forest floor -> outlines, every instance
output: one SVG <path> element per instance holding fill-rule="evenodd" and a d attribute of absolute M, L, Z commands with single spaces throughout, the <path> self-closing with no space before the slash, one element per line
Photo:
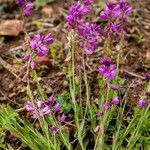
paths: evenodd
<path fill-rule="evenodd" d="M 66 68 L 61 65 L 65 63 L 67 56 L 67 36 L 68 32 L 67 28 L 66 19 L 67 9 L 71 2 L 66 0 L 64 3 L 59 0 L 55 2 L 45 6 L 33 12 L 31 16 L 25 20 L 25 24 L 27 31 L 31 36 L 37 33 L 42 32 L 46 33 L 51 32 L 54 36 L 56 44 L 55 49 L 55 59 L 52 60 L 51 56 L 40 58 L 37 59 L 37 64 L 41 67 L 37 67 L 38 72 L 40 76 L 40 82 L 42 83 L 44 90 L 47 95 L 55 94 L 56 95 L 63 93 L 68 88 L 69 84 L 65 75 L 66 74 L 62 71 Z M 128 74 L 126 86 L 128 86 L 131 82 L 135 82 L 137 88 L 133 87 L 128 93 L 129 98 L 133 103 L 130 105 L 134 104 L 139 97 L 139 93 L 142 91 L 144 83 L 144 74 L 150 70 L 150 14 L 150 0 L 142 0 L 139 2 L 132 0 L 131 4 L 133 7 L 134 12 L 130 19 L 129 26 L 129 32 L 124 43 L 121 68 L 122 72 Z M 16 30 L 13 34 L 17 34 L 16 32 L 20 30 L 17 36 L 13 36 L 8 29 L 4 27 L 6 34 L 5 36 L 0 30 L 0 104 L 8 104 L 20 112 L 24 111 L 23 105 L 26 101 L 26 85 L 21 79 L 25 72 L 20 69 L 21 64 L 22 54 L 24 53 L 25 45 L 24 33 L 20 29 Z M 21 13 L 19 9 L 13 0 L 8 1 L 2 0 L 0 2 L 0 29 L 5 21 L 16 20 L 21 20 Z M 93 55 L 89 57 L 88 64 L 89 71 L 88 74 L 90 80 L 91 78 L 93 96 L 97 97 L 98 92 L 97 75 L 97 70 L 99 63 L 98 57 L 102 57 L 103 53 L 103 46 L 100 41 L 99 47 Z M 15 139 L 8 136 L 9 143 L 14 143 Z M 92 18 L 93 22 L 98 22 L 98 15 L 97 17 Z M 18 26 L 17 25 L 14 21 L 14 26 Z M 36 94 L 36 90 L 32 93 Z M 114 52 L 115 55 L 115 49 Z"/>

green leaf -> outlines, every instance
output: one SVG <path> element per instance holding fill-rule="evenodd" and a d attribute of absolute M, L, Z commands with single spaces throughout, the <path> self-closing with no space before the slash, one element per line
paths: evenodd
<path fill-rule="evenodd" d="M 37 0 L 35 1 L 36 5 L 37 9 L 38 8 L 47 4 L 48 3 L 54 2 L 56 0 Z"/>
<path fill-rule="evenodd" d="M 58 96 L 58 99 L 57 97 L 56 102 L 60 104 L 62 108 L 62 112 L 67 113 L 69 112 L 72 107 L 73 106 L 69 103 L 63 100 L 67 97 L 60 95 L 62 96 Z"/>
<path fill-rule="evenodd" d="M 104 1 L 100 1 L 96 4 L 95 5 L 102 8 L 103 10 L 105 8 L 106 4 Z"/>
<path fill-rule="evenodd" d="M 32 22 L 35 26 L 36 24 L 36 26 L 39 30 L 42 26 L 40 21 L 39 20 L 35 20 Z"/>
<path fill-rule="evenodd" d="M 68 113 L 72 107 L 73 106 L 69 103 L 64 103 L 62 107 L 62 111 L 65 113 Z"/>
<path fill-rule="evenodd" d="M 56 102 L 60 104 L 62 106 L 64 102 L 64 97 L 62 96 L 58 96 L 58 99 L 57 97 Z"/>

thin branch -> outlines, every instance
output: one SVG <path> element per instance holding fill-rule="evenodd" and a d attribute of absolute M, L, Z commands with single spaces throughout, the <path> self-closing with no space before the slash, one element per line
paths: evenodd
<path fill-rule="evenodd" d="M 128 71 L 124 69 L 122 71 L 126 72 L 127 73 L 132 76 L 139 78 L 143 80 L 146 78 L 142 76 L 132 72 Z"/>
<path fill-rule="evenodd" d="M 0 64 L 11 73 L 19 80 L 21 80 L 21 78 L 15 73 L 14 72 L 11 65 L 9 64 L 0 57 Z"/>

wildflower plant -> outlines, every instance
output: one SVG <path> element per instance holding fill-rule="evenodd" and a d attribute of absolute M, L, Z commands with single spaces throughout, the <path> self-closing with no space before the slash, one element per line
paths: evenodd
<path fill-rule="evenodd" d="M 75 149 L 84 150 L 92 148 L 93 150 L 97 150 L 114 149 L 112 150 L 124 149 L 147 148 L 150 143 L 149 133 L 150 110 L 148 100 L 150 96 L 149 87 L 150 76 L 149 73 L 146 74 L 145 79 L 146 84 L 144 92 L 141 93 L 139 100 L 137 100 L 136 105 L 132 110 L 132 114 L 129 115 L 127 93 L 131 87 L 130 85 L 124 94 L 123 89 L 124 81 L 120 76 L 120 57 L 117 57 L 117 61 L 116 61 L 110 57 L 110 53 L 113 49 L 112 44 L 114 41 L 122 47 L 122 42 L 127 31 L 128 18 L 132 11 L 132 7 L 124 0 L 120 0 L 116 2 L 112 1 L 106 3 L 105 9 L 101 11 L 100 18 L 104 23 L 103 25 L 89 22 L 86 20 L 86 16 L 90 15 L 94 8 L 94 0 L 79 0 L 69 7 L 68 13 L 66 18 L 69 32 L 68 37 L 68 47 L 69 51 L 67 56 L 69 57 L 67 65 L 66 77 L 69 82 L 69 88 L 66 95 L 68 102 L 64 101 L 65 94 L 60 96 L 51 95 L 49 98 L 45 93 L 39 81 L 38 74 L 36 71 L 36 65 L 35 58 L 49 55 L 49 47 L 54 41 L 52 33 L 44 34 L 37 34 L 31 37 L 28 33 L 25 34 L 27 41 L 27 48 L 22 58 L 24 65 L 26 69 L 26 73 L 22 80 L 27 86 L 27 100 L 24 107 L 28 117 L 23 117 L 8 106 L 4 105 L 0 106 L 0 132 L 8 131 L 19 139 L 24 145 L 33 150 L 61 150 L 65 149 L 70 150 Z M 100 38 L 105 39 L 104 47 L 105 54 L 104 58 L 100 58 L 99 65 L 97 72 L 99 91 L 96 99 L 92 93 L 91 81 L 88 76 L 88 60 L 95 51 L 98 46 L 98 42 Z M 17 4 L 23 11 L 23 15 L 27 17 L 30 15 L 31 9 L 35 8 L 31 2 L 24 0 L 16 0 Z M 33 94 L 31 80 L 35 80 L 38 93 L 36 96 Z M 3 149 L 5 146 L 0 140 L 0 145 Z M 38 123 L 38 128 L 34 126 Z M 70 127 L 73 131 L 69 131 Z M 117 54 L 120 55 L 121 51 Z M 6 145 L 7 150 L 8 145 Z"/>

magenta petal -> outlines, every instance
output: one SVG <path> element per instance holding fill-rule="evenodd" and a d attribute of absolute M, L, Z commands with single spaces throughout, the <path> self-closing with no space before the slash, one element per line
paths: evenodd
<path fill-rule="evenodd" d="M 25 16 L 29 16 L 30 14 L 30 12 L 33 7 L 33 3 L 28 2 L 25 6 L 23 11 Z"/>
<path fill-rule="evenodd" d="M 118 97 L 114 97 L 112 100 L 112 104 L 114 105 L 118 105 L 120 103 L 120 99 L 119 101 Z"/>
<path fill-rule="evenodd" d="M 31 48 L 34 50 L 37 48 L 37 42 L 34 40 L 33 39 L 30 43 Z"/>
<path fill-rule="evenodd" d="M 52 113 L 51 112 L 49 107 L 47 105 L 44 109 L 43 107 L 43 110 L 42 110 L 45 115 L 48 114 Z"/>
<path fill-rule="evenodd" d="M 38 108 L 41 108 L 43 104 L 43 101 L 39 100 L 38 99 L 37 103 L 36 103 Z"/>
<path fill-rule="evenodd" d="M 34 111 L 34 109 L 32 103 L 28 101 L 25 106 L 26 110 L 30 112 Z"/>
<path fill-rule="evenodd" d="M 31 69 L 34 70 L 36 65 L 34 61 L 32 61 L 30 67 L 31 65 Z"/>
<path fill-rule="evenodd" d="M 50 105 L 54 103 L 54 96 L 53 95 L 51 96 L 46 100 L 45 99 L 45 104 Z"/>
<path fill-rule="evenodd" d="M 57 131 L 57 126 L 53 126 L 49 128 L 51 129 L 50 130 L 54 133 L 58 132 Z"/>
<path fill-rule="evenodd" d="M 65 122 L 66 118 L 67 117 L 63 114 L 60 118 L 59 120 L 61 123 Z"/>
<path fill-rule="evenodd" d="M 19 5 L 17 6 L 21 6 L 20 7 L 24 5 L 25 1 L 26 0 L 18 0 L 15 2 Z"/>
<path fill-rule="evenodd" d="M 47 44 L 47 45 L 52 43 L 53 41 L 53 39 L 51 33 L 50 33 L 44 37 L 44 43 Z"/>
<path fill-rule="evenodd" d="M 45 53 L 41 51 L 38 51 L 37 54 L 40 58 L 41 57 L 45 55 Z"/>
<path fill-rule="evenodd" d="M 23 60 L 26 62 L 28 62 L 30 58 L 30 55 L 27 55 L 27 54 L 23 56 Z"/>
<path fill-rule="evenodd" d="M 46 45 L 40 45 L 39 47 L 41 51 L 44 51 L 42 52 L 47 53 L 49 49 L 48 48 Z"/>
<path fill-rule="evenodd" d="M 56 112 L 60 111 L 61 105 L 58 103 L 57 102 L 54 106 L 54 111 Z"/>
<path fill-rule="evenodd" d="M 142 99 L 141 98 L 138 102 L 138 106 L 143 109 L 146 107 L 146 102 Z"/>

